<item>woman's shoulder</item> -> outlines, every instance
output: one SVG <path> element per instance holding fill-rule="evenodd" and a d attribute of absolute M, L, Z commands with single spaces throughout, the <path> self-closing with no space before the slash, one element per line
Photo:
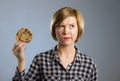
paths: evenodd
<path fill-rule="evenodd" d="M 45 51 L 44 51 L 37 54 L 36 55 L 34 58 L 39 59 L 49 58 L 54 52 L 54 49 L 50 49 Z"/>
<path fill-rule="evenodd" d="M 85 63 L 91 65 L 96 66 L 96 64 L 93 58 L 87 55 L 88 54 L 81 53 L 77 53 L 79 54 L 79 58 L 82 63 Z"/>

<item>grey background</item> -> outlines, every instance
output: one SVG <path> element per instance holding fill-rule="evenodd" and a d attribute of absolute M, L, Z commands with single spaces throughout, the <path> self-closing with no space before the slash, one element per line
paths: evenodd
<path fill-rule="evenodd" d="M 120 42 L 120 38 L 119 34 L 120 30 L 119 23 L 120 25 L 120 0 L 42 0 L 0 0 L 0 81 L 10 81 L 14 74 L 17 64 L 17 60 L 11 51 L 14 44 L 16 42 L 15 35 L 19 28 L 26 27 L 26 26 L 32 30 L 34 35 L 33 39 L 30 43 L 26 45 L 26 51 L 25 51 L 27 59 L 26 66 L 26 73 L 32 60 L 35 55 L 39 53 L 47 50 L 55 46 L 57 44 L 56 43 L 52 38 L 50 34 L 49 27 L 52 15 L 58 9 L 65 6 L 69 6 L 75 8 L 80 9 L 83 14 L 85 21 L 85 32 L 83 36 L 79 42 L 76 45 L 80 51 L 86 54 L 92 58 L 94 59 L 97 64 L 98 67 L 99 81 L 120 81 Z"/>

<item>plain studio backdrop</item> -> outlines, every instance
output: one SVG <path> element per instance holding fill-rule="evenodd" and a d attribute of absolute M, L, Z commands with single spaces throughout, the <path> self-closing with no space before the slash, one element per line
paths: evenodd
<path fill-rule="evenodd" d="M 17 60 L 13 54 L 12 51 L 13 46 L 16 41 L 15 36 L 18 30 L 23 27 L 27 27 L 33 31 L 33 39 L 30 43 L 26 45 L 26 48 L 25 53 L 27 58 L 26 67 L 26 73 L 32 60 L 35 55 L 41 52 L 48 50 L 52 48 L 56 45 L 57 42 L 53 40 L 50 34 L 50 28 L 49 30 L 51 18 L 54 12 L 60 8 L 63 7 L 67 6 L 79 9 L 82 13 L 84 17 L 85 21 L 85 30 L 84 34 L 80 40 L 76 45 L 81 52 L 86 54 L 92 58 L 94 59 L 94 60 L 97 64 L 98 69 L 99 81 L 120 81 L 120 33 L 120 0 L 42 0 L 0 0 L 0 81 L 11 81 L 14 75 L 17 64 Z"/>

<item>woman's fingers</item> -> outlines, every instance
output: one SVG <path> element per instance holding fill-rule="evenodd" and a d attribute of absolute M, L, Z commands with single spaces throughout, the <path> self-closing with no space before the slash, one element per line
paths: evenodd
<path fill-rule="evenodd" d="M 25 43 L 23 42 L 17 42 L 16 44 L 15 42 L 13 49 L 12 50 L 15 55 L 18 55 L 23 52 L 25 47 Z"/>

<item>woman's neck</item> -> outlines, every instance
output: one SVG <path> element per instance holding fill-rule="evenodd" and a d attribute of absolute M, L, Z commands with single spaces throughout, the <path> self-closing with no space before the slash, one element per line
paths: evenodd
<path fill-rule="evenodd" d="M 67 68 L 68 65 L 73 62 L 73 59 L 74 61 L 76 51 L 74 46 L 70 45 L 72 46 L 64 46 L 58 45 L 57 49 L 58 53 L 58 56 L 61 61 L 62 64 L 64 68 Z"/>
<path fill-rule="evenodd" d="M 59 55 L 62 56 L 60 55 L 68 56 L 72 56 L 70 55 L 74 56 L 76 51 L 74 45 L 65 46 L 61 45 L 58 45 L 57 50 Z"/>

